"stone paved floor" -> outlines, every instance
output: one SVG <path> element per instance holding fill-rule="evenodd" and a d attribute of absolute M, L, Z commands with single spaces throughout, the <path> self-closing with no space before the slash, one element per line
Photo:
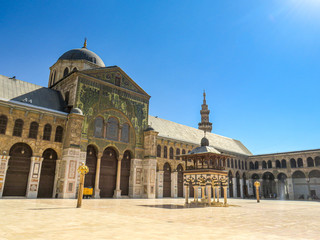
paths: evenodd
<path fill-rule="evenodd" d="M 229 199 L 229 203 L 239 206 L 224 208 L 161 208 L 162 205 L 183 205 L 184 199 L 94 199 L 84 200 L 82 209 L 75 209 L 76 200 L 48 199 L 39 200 L 23 199 L 0 199 L 0 239 L 21 239 L 25 240 L 32 239 L 72 239 L 76 240 L 89 239 L 212 239 L 225 239 L 320 239 L 320 202 L 290 201 L 278 201 L 266 200 L 258 204 L 253 200 L 247 200 Z"/>

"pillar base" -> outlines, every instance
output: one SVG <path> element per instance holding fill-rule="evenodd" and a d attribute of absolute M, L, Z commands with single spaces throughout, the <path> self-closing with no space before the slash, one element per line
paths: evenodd
<path fill-rule="evenodd" d="M 94 192 L 94 199 L 100 199 L 100 189 L 95 189 Z"/>
<path fill-rule="evenodd" d="M 121 198 L 121 190 L 114 190 L 114 193 L 113 198 Z"/>

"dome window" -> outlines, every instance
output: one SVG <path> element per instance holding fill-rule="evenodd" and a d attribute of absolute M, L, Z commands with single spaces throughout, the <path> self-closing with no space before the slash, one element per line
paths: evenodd
<path fill-rule="evenodd" d="M 64 71 L 63 77 L 65 77 L 69 74 L 69 70 L 67 66 Z"/>

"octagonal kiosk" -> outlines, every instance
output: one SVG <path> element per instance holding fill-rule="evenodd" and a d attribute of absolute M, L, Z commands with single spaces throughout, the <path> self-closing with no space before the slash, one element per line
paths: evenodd
<path fill-rule="evenodd" d="M 226 163 L 226 159 L 232 156 L 221 153 L 213 147 L 209 145 L 209 141 L 205 136 L 201 141 L 201 146 L 194 149 L 187 154 L 179 155 L 185 162 L 185 171 L 183 171 L 185 191 L 185 206 L 227 206 L 227 197 L 228 175 L 227 171 L 225 169 Z M 222 194 L 224 198 L 223 203 L 218 199 Z M 189 195 L 193 193 L 193 200 L 189 200 Z M 221 195 L 219 194 L 221 189 Z"/>

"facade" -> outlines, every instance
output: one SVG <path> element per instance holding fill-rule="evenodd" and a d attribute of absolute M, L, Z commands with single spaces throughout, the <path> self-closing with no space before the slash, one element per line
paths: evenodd
<path fill-rule="evenodd" d="M 0 75 L 0 197 L 54 198 L 75 198 L 79 179 L 76 169 L 84 161 L 89 168 L 89 172 L 85 178 L 85 187 L 93 187 L 95 198 L 124 197 L 145 198 L 182 197 L 186 194 L 183 185 L 184 162 L 180 155 L 187 154 L 198 146 L 205 133 L 211 146 L 221 153 L 230 156 L 225 162 L 225 168 L 228 173 L 228 197 L 254 197 L 253 181 L 261 181 L 261 195 L 266 198 L 290 199 L 315 198 L 320 195 L 320 149 L 294 152 L 260 155 L 253 155 L 240 141 L 212 133 L 212 125 L 209 121 L 209 110 L 204 96 L 201 113 L 201 121 L 198 129 L 148 115 L 150 96 L 127 75 L 120 67 L 112 66 L 106 67 L 100 57 L 88 49 L 85 42 L 83 48 L 70 50 L 62 55 L 50 68 L 48 88 Z"/>

